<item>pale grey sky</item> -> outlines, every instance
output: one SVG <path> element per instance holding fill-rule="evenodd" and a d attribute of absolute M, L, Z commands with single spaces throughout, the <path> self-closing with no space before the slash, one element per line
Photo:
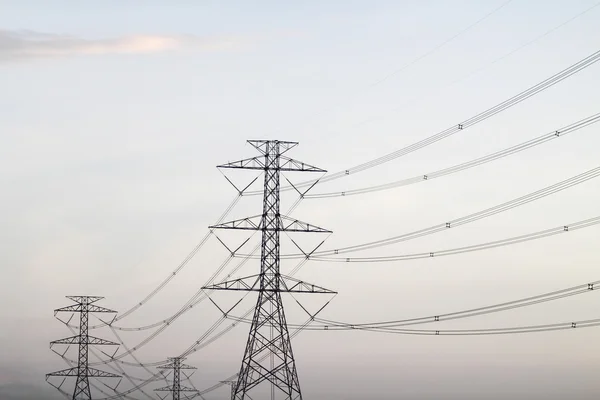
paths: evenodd
<path fill-rule="evenodd" d="M 53 317 L 53 309 L 70 304 L 63 296 L 86 294 L 105 296 L 102 306 L 125 311 L 145 297 L 185 258 L 236 195 L 215 165 L 255 155 L 246 139 L 281 139 L 301 142 L 289 156 L 335 172 L 387 154 L 457 124 L 543 80 L 600 49 L 600 6 L 555 29 L 596 4 L 596 0 L 387 1 L 310 2 L 131 2 L 0 1 L 0 175 L 3 216 L 0 297 L 0 397 L 11 391 L 42 396 L 45 373 L 66 367 L 47 343 L 71 333 Z M 598 328 L 522 335 L 449 337 L 407 336 L 362 332 L 302 332 L 293 343 L 303 395 L 308 399 L 435 399 L 594 399 L 600 389 Z M 307 263 L 296 276 L 340 293 L 322 313 L 322 317 L 353 322 L 421 317 L 507 301 L 600 279 L 597 226 L 536 241 L 463 255 L 383 264 Z M 360 196 L 304 200 L 292 216 L 333 231 L 323 248 L 332 249 L 410 232 L 485 209 L 600 166 L 599 124 L 492 163 L 427 182 Z M 600 112 L 600 64 L 594 65 L 520 104 L 436 144 L 368 171 L 314 187 L 314 192 L 352 189 L 408 178 L 458 164 L 512 146 Z M 465 246 L 551 228 L 599 215 L 600 186 L 597 178 L 556 194 L 465 226 L 355 256 L 403 254 Z M 124 327 L 148 325 L 170 316 L 191 297 L 228 255 L 214 237 L 168 286 L 143 307 L 119 323 Z M 600 318 L 597 293 L 588 294 L 519 310 L 446 323 L 446 329 L 507 327 Z M 220 317 L 215 307 L 207 301 L 187 313 L 136 354 L 141 361 L 153 362 L 181 353 Z M 249 327 L 243 324 L 186 360 L 199 368 L 192 381 L 203 389 L 238 371 Z M 259 214 L 260 198 L 242 198 L 229 219 Z M 306 317 L 291 298 L 286 299 L 288 321 L 301 324 Z M 125 342 L 133 347 L 151 332 L 123 332 Z M 235 171 L 227 174 L 237 185 L 255 178 L 255 174 Z M 234 305 L 238 293 L 215 293 L 216 303 Z M 223 232 L 218 235 L 228 244 L 241 243 L 245 235 Z M 251 260 L 235 276 L 257 273 L 259 265 Z M 444 45 L 440 45 L 503 4 L 501 9 Z M 228 399 L 226 387 L 206 395 L 207 399 Z M 236 308 L 240 314 L 253 305 L 252 294 Z M 284 211 L 296 200 L 291 192 L 282 196 Z M 306 298 L 306 305 L 317 309 L 323 298 Z M 300 238 L 302 245 L 318 244 L 318 236 Z M 111 330 L 99 330 L 96 335 L 115 340 Z M 131 375 L 148 376 L 143 369 L 131 368 Z M 295 183 L 308 177 L 288 174 Z M 288 241 L 282 251 L 297 252 Z M 288 260 L 282 264 L 288 272 L 294 265 Z"/>

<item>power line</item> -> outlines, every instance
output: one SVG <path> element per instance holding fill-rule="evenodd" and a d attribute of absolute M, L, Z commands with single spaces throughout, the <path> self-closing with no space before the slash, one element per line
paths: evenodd
<path fill-rule="evenodd" d="M 474 336 L 489 335 L 512 334 L 526 333 L 545 332 L 569 329 L 595 327 L 600 326 L 600 318 L 588 320 L 563 322 L 551 324 L 522 326 L 495 328 L 475 329 L 431 330 L 404 329 L 394 328 L 366 327 L 344 328 L 341 330 L 353 330 L 410 335 L 451 336 Z M 331 330 L 333 329 L 323 328 L 319 330 Z"/>
<path fill-rule="evenodd" d="M 305 181 L 295 185 L 296 188 L 304 187 L 313 185 L 317 182 L 322 183 L 338 179 L 373 168 L 401 157 L 428 146 L 453 135 L 486 120 L 499 113 L 549 88 L 596 63 L 600 58 L 600 51 L 597 51 L 546 79 L 508 99 L 476 115 L 427 138 L 395 151 L 339 172 L 324 176 L 318 180 Z M 250 191 L 243 194 L 247 196 L 260 194 L 260 191 Z M 292 190 L 293 186 L 285 186 L 280 190 Z"/>
<path fill-rule="evenodd" d="M 598 287 L 600 281 L 594 281 L 588 283 L 524 298 L 485 306 L 447 313 L 404 319 L 365 322 L 359 323 L 353 323 L 315 317 L 314 320 L 320 324 L 311 324 L 311 326 L 303 329 L 328 330 L 332 330 L 339 329 L 343 330 L 367 327 L 373 328 L 374 327 L 400 327 L 414 325 L 419 325 L 473 317 L 517 309 L 566 298 L 592 292 Z M 233 320 L 246 323 L 251 322 L 243 317 L 230 316 Z M 303 325 L 289 324 L 290 327 L 299 327 Z"/>
<path fill-rule="evenodd" d="M 509 156 L 562 137 L 600 121 L 600 113 L 598 113 L 530 140 L 485 156 L 439 170 L 418 175 L 414 177 L 400 180 L 384 184 L 349 190 L 308 194 L 302 197 L 308 199 L 351 196 L 393 189 L 399 187 L 426 181 L 458 172 L 493 161 Z"/>
<path fill-rule="evenodd" d="M 499 11 L 511 2 L 513 0 L 506 0 L 502 4 L 459 31 L 453 35 L 415 58 L 414 58 L 371 84 L 365 89 L 369 90 L 379 85 L 385 81 L 428 57 L 452 42 L 472 29 Z M 316 115 L 322 114 L 337 108 L 334 105 L 333 107 L 317 112 Z M 358 90 L 351 96 L 355 97 L 365 91 L 363 88 L 362 90 Z"/>
<path fill-rule="evenodd" d="M 418 62 L 434 53 L 438 50 L 442 48 L 451 42 L 455 39 L 467 32 L 481 23 L 502 9 L 509 4 L 513 0 L 509 0 L 504 2 L 499 6 L 488 13 L 470 25 L 458 32 L 454 35 L 422 55 L 392 72 L 376 82 L 371 86 L 376 86 L 380 84 Z"/>
<path fill-rule="evenodd" d="M 183 269 L 203 247 L 213 233 L 210 229 L 209 231 L 187 256 L 184 259 L 175 270 L 174 270 L 154 289 L 142 300 L 135 305 L 118 316 L 113 322 L 115 322 L 123 319 L 139 309 L 149 301 L 165 287 Z M 238 195 L 234 199 L 223 213 L 218 220 L 219 223 L 227 217 L 227 216 L 239 201 L 242 196 Z M 98 324 L 89 327 L 89 329 L 96 329 L 106 326 L 103 324 Z"/>
<path fill-rule="evenodd" d="M 320 250 L 313 252 L 310 256 L 311 259 L 318 259 L 319 257 L 366 250 L 390 245 L 437 233 L 443 231 L 476 221 L 520 206 L 540 199 L 585 182 L 600 176 L 600 166 L 557 183 L 511 200 L 483 210 L 452 220 L 408 233 L 369 242 L 327 250 Z M 281 255 L 282 259 L 296 259 L 308 257 L 303 253 L 291 253 L 293 254 Z M 236 257 L 253 257 L 252 255 L 246 254 L 237 254 Z"/>
<path fill-rule="evenodd" d="M 522 44 L 490 62 L 447 84 L 442 87 L 444 88 L 448 88 L 473 76 L 481 72 L 500 61 L 505 59 L 556 31 L 589 12 L 600 5 L 600 1 L 564 21 L 532 39 Z M 428 97 L 434 95 L 434 89 L 427 92 L 421 92 L 420 96 L 416 96 L 404 103 L 403 106 L 414 103 L 418 99 Z M 379 116 L 372 117 L 357 123 L 352 124 L 351 126 L 360 126 L 380 119 L 384 116 L 380 114 Z M 401 109 L 402 106 L 389 109 L 382 114 L 384 114 Z"/>
<path fill-rule="evenodd" d="M 600 224 L 600 216 L 548 229 L 527 234 L 494 241 L 456 248 L 417 253 L 386 256 L 362 257 L 347 257 L 343 258 L 333 257 L 323 257 L 315 256 L 310 259 L 323 262 L 362 263 L 367 262 L 371 263 L 376 262 L 389 262 L 404 261 L 454 255 L 485 250 L 536 240 L 593 226 Z"/>

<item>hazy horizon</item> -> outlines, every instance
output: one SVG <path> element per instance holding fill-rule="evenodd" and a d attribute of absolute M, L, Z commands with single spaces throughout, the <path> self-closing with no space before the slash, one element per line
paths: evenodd
<path fill-rule="evenodd" d="M 0 177 L 3 207 L 0 354 L 0 400 L 64 398 L 44 380 L 46 373 L 69 367 L 49 348 L 49 342 L 73 334 L 53 316 L 53 309 L 70 305 L 67 295 L 104 295 L 99 305 L 124 313 L 148 295 L 183 261 L 237 195 L 235 190 L 214 166 L 257 155 L 247 139 L 274 139 L 300 142 L 286 155 L 334 173 L 380 157 L 459 124 L 600 50 L 600 7 L 595 0 L 378 1 L 280 2 L 119 2 L 85 3 L 0 0 Z M 417 336 L 358 331 L 304 331 L 291 340 L 304 399 L 528 399 L 595 399 L 600 388 L 597 328 L 489 336 Z M 355 323 L 437 315 L 509 301 L 600 280 L 598 225 L 537 240 L 457 255 L 384 263 L 306 262 L 296 277 L 339 292 L 319 317 Z M 413 232 L 495 206 L 600 166 L 600 124 L 595 124 L 536 147 L 456 173 L 384 191 L 301 201 L 291 216 L 332 231 L 321 249 L 335 249 Z M 310 193 L 345 191 L 421 176 L 514 146 L 600 112 L 600 62 L 513 107 L 427 147 L 374 168 L 315 186 Z M 592 179 L 555 194 L 475 222 L 413 240 L 338 257 L 371 257 L 434 252 L 514 237 L 599 216 L 600 180 Z M 162 291 L 116 326 L 131 328 L 157 323 L 176 313 L 228 258 L 228 251 L 213 237 Z M 536 325 L 598 319 L 597 290 L 573 297 L 489 315 L 408 327 L 414 329 L 485 329 Z M 179 355 L 222 316 L 210 301 L 203 301 L 134 353 L 145 364 Z M 215 342 L 189 355 L 185 362 L 199 368 L 190 380 L 197 389 L 206 389 L 239 371 L 249 327 L 242 323 Z M 155 330 L 113 332 L 105 327 L 90 334 L 135 347 Z M 261 196 L 243 196 L 225 220 L 261 214 Z M 303 324 L 307 317 L 292 296 L 283 294 L 288 324 Z M 240 292 L 216 292 L 210 296 L 220 307 L 230 308 L 241 297 Z M 247 232 L 220 231 L 217 236 L 233 249 L 250 236 Z M 259 175 L 253 171 L 222 171 L 240 188 Z M 294 295 L 309 310 L 318 310 L 330 297 Z M 315 247 L 326 237 L 295 234 L 291 237 L 303 248 Z M 259 273 L 259 262 L 253 258 L 233 274 L 233 278 Z M 249 294 L 234 310 L 236 317 L 253 307 L 257 294 Z M 282 212 L 287 212 L 299 197 L 293 190 L 282 193 Z M 204 395 L 206 400 L 230 398 L 228 386 Z M 125 366 L 127 374 L 145 379 L 151 375 L 144 368 Z M 286 235 L 282 234 L 282 254 L 299 252 Z M 235 258 L 215 279 L 221 282 L 242 259 Z M 284 173 L 294 184 L 317 176 Z M 242 249 L 247 254 L 260 241 L 257 233 Z M 297 260 L 282 260 L 282 270 L 289 274 Z M 151 398 L 163 380 L 143 388 Z M 124 378 L 118 389 L 126 390 L 133 385 Z M 134 392 L 132 399 L 148 399 L 146 393 Z M 65 391 L 72 392 L 73 380 L 65 382 Z M 249 189 L 262 190 L 261 178 Z M 94 399 L 106 397 L 94 389 Z"/>

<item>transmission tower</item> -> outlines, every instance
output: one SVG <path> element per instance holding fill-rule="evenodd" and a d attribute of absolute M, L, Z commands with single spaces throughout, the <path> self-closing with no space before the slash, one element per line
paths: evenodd
<path fill-rule="evenodd" d="M 156 389 L 154 390 L 157 392 L 171 392 L 173 400 L 180 400 L 183 393 L 183 399 L 190 399 L 198 395 L 198 390 L 181 385 L 180 375 L 182 374 L 181 370 L 194 370 L 197 368 L 181 363 L 185 359 L 181 357 L 174 357 L 168 359 L 171 363 L 157 367 L 160 369 L 168 369 L 173 371 L 173 380 L 172 385 Z M 159 395 L 162 400 L 166 399 L 167 393 L 163 396 Z"/>
<path fill-rule="evenodd" d="M 282 155 L 299 143 L 267 140 L 251 140 L 247 142 L 262 154 L 259 156 L 221 165 L 217 168 L 264 170 L 263 214 L 212 226 L 211 229 L 241 229 L 261 231 L 261 265 L 259 274 L 208 286 L 204 289 L 258 291 L 258 297 L 240 371 L 233 390 L 232 399 L 248 399 L 247 393 L 264 381 L 271 382 L 271 399 L 275 399 L 275 391 L 286 400 L 302 399 L 301 391 L 294 359 L 281 296 L 282 292 L 335 294 L 335 292 L 280 274 L 280 232 L 313 232 L 330 233 L 330 231 L 280 214 L 280 173 L 284 171 L 325 172 L 321 169 L 287 157 Z"/>
<path fill-rule="evenodd" d="M 120 378 L 121 376 L 88 367 L 88 345 L 118 345 L 117 343 L 88 335 L 88 327 L 89 313 L 116 313 L 116 311 L 92 304 L 104 298 L 103 297 L 93 296 L 65 296 L 77 304 L 61 308 L 55 310 L 55 315 L 60 312 L 80 313 L 80 317 L 79 334 L 74 336 L 54 341 L 50 343 L 50 347 L 57 344 L 64 345 L 72 345 L 77 344 L 79 348 L 78 353 L 78 363 L 76 367 L 50 373 L 46 375 L 46 381 L 50 377 L 55 376 L 64 378 L 62 382 L 59 386 L 54 386 L 59 389 L 65 381 L 67 377 L 76 377 L 76 382 L 72 398 L 72 400 L 90 400 L 91 396 L 89 380 L 90 377 L 99 378 Z"/>

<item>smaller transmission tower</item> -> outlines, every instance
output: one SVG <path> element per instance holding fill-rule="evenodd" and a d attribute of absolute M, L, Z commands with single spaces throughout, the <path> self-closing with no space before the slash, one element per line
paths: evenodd
<path fill-rule="evenodd" d="M 89 313 L 116 313 L 116 311 L 92 304 L 104 298 L 103 297 L 93 296 L 65 296 L 77 304 L 61 308 L 55 310 L 55 315 L 60 312 L 80 313 L 80 319 L 79 334 L 74 336 L 54 341 L 50 343 L 50 347 L 57 344 L 64 345 L 77 345 L 79 346 L 77 367 L 67 369 L 47 374 L 46 379 L 53 376 L 64 377 L 63 382 L 56 388 L 60 389 L 67 377 L 76 377 L 76 382 L 72 398 L 72 400 L 91 400 L 91 394 L 89 380 L 90 377 L 101 378 L 120 378 L 121 376 L 88 367 L 88 345 L 118 345 L 117 343 L 88 335 L 88 327 Z"/>
<path fill-rule="evenodd" d="M 172 400 L 191 399 L 198 395 L 198 390 L 181 385 L 181 370 L 196 370 L 196 368 L 182 363 L 185 358 L 179 357 L 175 357 L 167 359 L 170 361 L 168 364 L 157 367 L 160 369 L 168 369 L 173 371 L 172 385 L 160 388 L 154 390 L 157 392 L 170 392 L 172 395 Z M 162 395 L 157 395 L 163 400 L 167 398 L 168 394 Z M 186 376 L 189 380 L 189 376 Z"/>

